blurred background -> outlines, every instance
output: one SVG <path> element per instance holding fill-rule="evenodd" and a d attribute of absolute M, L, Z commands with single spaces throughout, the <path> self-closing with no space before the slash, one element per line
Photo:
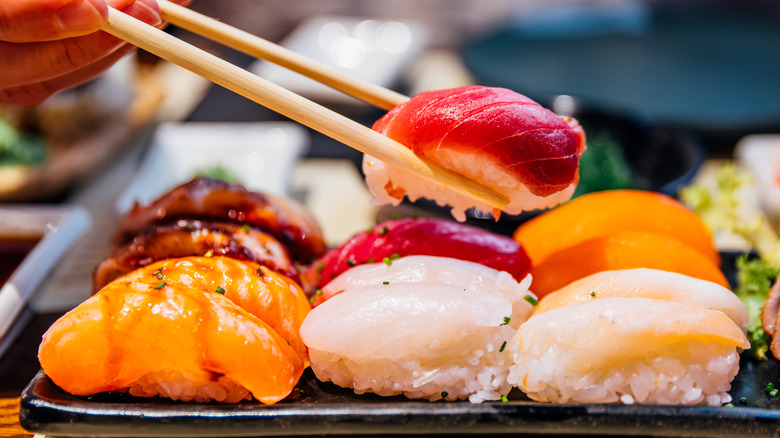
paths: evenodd
<path fill-rule="evenodd" d="M 409 95 L 428 90 L 472 84 L 506 87 L 531 97 L 562 116 L 575 116 L 587 130 L 588 150 L 582 158 L 578 193 L 623 187 L 656 190 L 675 196 L 694 182 L 713 181 L 721 164 L 736 163 L 753 174 L 755 188 L 745 195 L 754 214 L 767 213 L 775 226 L 780 208 L 780 136 L 780 94 L 780 4 L 774 1 L 504 0 L 400 0 L 391 2 L 374 0 L 194 0 L 191 8 L 350 74 Z M 136 202 L 147 202 L 198 173 L 226 175 L 252 189 L 291 196 L 305 202 L 322 224 L 328 241 L 334 244 L 399 210 L 375 208 L 361 178 L 360 153 L 141 50 L 92 82 L 60 94 L 33 108 L 0 108 L 0 202 L 9 205 L 46 204 L 78 205 L 88 210 L 94 223 L 69 262 L 59 268 L 46 304 L 68 295 L 63 288 L 81 294 L 92 267 L 107 254 L 117 219 Z M 166 31 L 370 127 L 384 112 L 277 67 L 171 26 Z M 472 214 L 468 220 L 501 232 L 509 232 L 529 216 L 505 217 L 499 222 Z M 447 217 L 447 211 L 423 202 L 399 208 Z"/>

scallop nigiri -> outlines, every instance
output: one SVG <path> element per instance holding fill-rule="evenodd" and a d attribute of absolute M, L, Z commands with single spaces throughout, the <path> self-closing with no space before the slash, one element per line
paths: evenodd
<path fill-rule="evenodd" d="M 510 214 L 556 205 L 569 199 L 577 185 L 579 159 L 585 148 L 584 132 L 575 119 L 559 117 L 530 99 L 508 89 L 477 86 L 419 93 L 407 102 L 394 108 L 374 124 L 373 129 L 409 147 L 414 153 L 494 189 L 508 197 L 509 203 L 503 210 Z M 465 210 L 472 207 L 487 211 L 493 209 L 440 186 L 427 183 L 412 175 L 389 166 L 370 156 L 364 156 L 363 168 L 369 188 L 379 203 L 399 204 L 405 195 L 412 201 L 424 197 L 452 207 L 452 214 L 460 221 L 465 220 Z"/>
<path fill-rule="evenodd" d="M 304 360 L 270 327 L 219 293 L 166 284 L 113 282 L 55 322 L 44 335 L 39 350 L 39 359 L 44 372 L 57 385 L 71 394 L 84 396 L 109 391 L 126 391 L 140 397 L 162 396 L 177 400 L 235 402 L 253 397 L 266 404 L 278 402 L 290 394 L 303 372 Z"/>
<path fill-rule="evenodd" d="M 146 283 L 156 287 L 160 285 L 181 288 L 197 289 L 206 292 L 217 292 L 273 328 L 308 364 L 307 350 L 299 335 L 299 328 L 311 308 L 308 299 L 298 285 L 289 278 L 256 263 L 248 261 L 219 256 L 210 257 L 186 257 L 162 260 L 131 272 L 115 281 L 131 287 L 138 283 Z"/>
<path fill-rule="evenodd" d="M 313 371 L 319 379 L 352 388 L 358 393 L 371 392 L 385 396 L 403 394 L 410 398 L 441 399 L 453 400 L 468 398 L 473 402 L 498 399 L 512 388 L 505 380 L 511 360 L 502 347 L 515 331 L 505 323 L 512 311 L 512 304 L 505 298 L 491 293 L 470 291 L 458 286 L 426 283 L 398 283 L 353 289 L 335 296 L 313 310 L 301 326 L 301 336 L 309 348 Z"/>
<path fill-rule="evenodd" d="M 652 269 L 641 268 L 600 272 L 573 282 L 557 291 L 545 296 L 533 313 L 540 314 L 552 309 L 573 304 L 609 297 L 639 297 L 678 302 L 690 305 L 721 311 L 732 319 L 736 325 L 746 332 L 748 320 L 748 315 L 745 306 L 733 292 L 718 284 L 677 273 Z"/>
<path fill-rule="evenodd" d="M 635 297 L 608 297 L 556 308 L 532 317 L 520 327 L 506 348 L 513 357 L 514 363 L 508 379 L 534 400 L 561 403 L 626 403 L 689 405 L 704 403 L 715 407 L 731 400 L 728 389 L 739 368 L 739 349 L 749 348 L 749 344 L 741 328 L 722 312 L 675 302 Z"/>
<path fill-rule="evenodd" d="M 488 292 L 502 296 L 510 301 L 513 307 L 510 325 L 516 327 L 529 318 L 534 309 L 530 302 L 536 302 L 535 297 L 527 290 L 532 281 L 529 275 L 520 283 L 506 272 L 493 269 L 477 263 L 445 257 L 425 256 L 407 256 L 385 262 L 357 266 L 348 270 L 326 285 L 322 290 L 321 295 L 315 295 L 314 307 L 344 291 L 371 285 L 386 285 L 402 283 L 429 283 L 455 285 L 468 290 Z"/>

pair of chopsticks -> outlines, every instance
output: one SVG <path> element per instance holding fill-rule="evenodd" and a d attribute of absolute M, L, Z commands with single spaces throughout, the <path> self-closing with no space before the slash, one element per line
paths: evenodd
<path fill-rule="evenodd" d="M 503 211 L 508 202 L 506 197 L 461 175 L 418 157 L 407 147 L 371 129 L 251 73 L 110 7 L 108 21 L 102 30 L 188 70 L 251 100 L 362 152 L 394 166 L 411 172 L 429 181 L 443 185 L 452 190 Z M 233 48 L 289 69 L 384 109 L 389 109 L 406 102 L 409 98 L 391 90 L 353 78 L 313 62 L 282 47 L 203 15 L 165 0 L 158 0 L 165 21 Z"/>

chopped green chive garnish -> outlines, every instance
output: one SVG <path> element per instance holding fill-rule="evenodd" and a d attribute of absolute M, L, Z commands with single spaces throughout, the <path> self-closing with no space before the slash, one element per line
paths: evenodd
<path fill-rule="evenodd" d="M 596 293 L 597 292 L 593 291 L 590 293 L 591 297 L 596 297 Z"/>
<path fill-rule="evenodd" d="M 162 268 L 159 269 L 152 274 L 155 275 L 157 279 L 163 279 Z"/>
<path fill-rule="evenodd" d="M 321 296 L 323 293 L 322 289 L 317 289 L 315 293 L 316 296 Z"/>
<path fill-rule="evenodd" d="M 506 342 L 505 340 L 499 349 L 499 352 L 503 352 L 507 344 L 507 340 Z"/>
<path fill-rule="evenodd" d="M 383 227 L 378 231 L 378 235 L 382 236 L 386 234 L 388 232 L 388 228 L 387 227 Z"/>
<path fill-rule="evenodd" d="M 401 214 L 395 213 L 390 216 L 390 218 L 393 220 L 397 220 L 402 218 Z"/>
<path fill-rule="evenodd" d="M 264 277 L 264 273 L 261 268 L 258 268 L 257 271 L 256 270 L 258 276 L 263 277 Z"/>
<path fill-rule="evenodd" d="M 164 287 L 167 283 L 165 281 L 161 281 L 158 285 L 155 286 L 155 289 L 159 289 L 158 290 Z"/>
<path fill-rule="evenodd" d="M 319 263 L 316 268 L 316 272 L 319 273 L 321 273 L 325 267 L 325 264 L 323 263 Z"/>
<path fill-rule="evenodd" d="M 741 397 L 740 396 L 739 401 L 742 405 L 743 404 L 747 403 L 747 397 L 743 397 L 745 396 Z"/>
<path fill-rule="evenodd" d="M 394 260 L 400 258 L 400 254 L 396 253 L 392 254 L 389 258 L 392 260 Z"/>
<path fill-rule="evenodd" d="M 391 283 L 388 281 L 383 281 L 382 285 L 383 284 L 384 285 L 388 285 Z"/>
<path fill-rule="evenodd" d="M 367 261 L 367 263 L 375 263 L 375 259 L 374 257 L 370 257 Z"/>
<path fill-rule="evenodd" d="M 384 257 L 383 260 L 383 264 L 384 262 L 387 266 L 391 266 L 392 264 L 392 262 L 390 258 L 388 257 Z"/>
<path fill-rule="evenodd" d="M 241 228 L 244 233 L 248 233 L 249 232 L 251 227 L 247 224 L 242 225 L 242 228 Z"/>
<path fill-rule="evenodd" d="M 526 295 L 525 297 L 524 295 L 524 300 L 531 304 L 533 306 L 537 306 L 539 305 L 539 301 L 532 296 L 530 295 Z"/>
<path fill-rule="evenodd" d="M 310 304 L 313 304 L 316 300 L 316 296 L 311 296 L 309 299 Z"/>
<path fill-rule="evenodd" d="M 511 319 L 510 317 L 504 317 L 503 320 L 503 324 L 500 325 L 505 325 L 510 324 L 508 323 L 512 320 Z"/>
<path fill-rule="evenodd" d="M 356 266 L 356 263 L 352 260 L 347 260 L 346 263 L 348 266 L 352 267 Z"/>
<path fill-rule="evenodd" d="M 205 254 L 204 256 L 207 257 L 212 257 L 213 255 L 213 250 L 208 250 Z"/>
<path fill-rule="evenodd" d="M 726 407 L 734 407 L 733 403 L 727 403 L 722 406 Z"/>
<path fill-rule="evenodd" d="M 768 393 L 770 397 L 776 397 L 778 393 L 780 390 L 776 389 L 772 389 L 774 390 L 769 391 L 769 393 Z"/>
<path fill-rule="evenodd" d="M 215 291 L 217 293 L 225 295 L 225 289 L 223 288 L 224 287 L 218 286 Z"/>
<path fill-rule="evenodd" d="M 775 387 L 774 383 L 770 382 L 765 386 L 764 390 L 767 392 L 771 391 L 775 389 Z"/>
<path fill-rule="evenodd" d="M 508 399 L 506 395 L 501 395 L 501 401 L 504 403 L 508 403 Z"/>
<path fill-rule="evenodd" d="M 441 393 L 441 397 L 444 398 L 446 398 L 448 396 L 448 392 L 444 391 Z"/>
<path fill-rule="evenodd" d="M 196 227 L 191 224 L 187 224 L 184 228 L 188 231 L 195 231 L 196 229 Z"/>

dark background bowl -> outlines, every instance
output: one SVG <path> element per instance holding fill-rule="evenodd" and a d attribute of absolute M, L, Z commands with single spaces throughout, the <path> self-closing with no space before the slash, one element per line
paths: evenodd
<path fill-rule="evenodd" d="M 582 124 L 586 131 L 586 136 L 608 135 L 613 138 L 625 158 L 625 162 L 633 178 L 629 188 L 658 191 L 674 197 L 684 187 L 690 183 L 706 157 L 706 150 L 696 135 L 690 132 L 655 127 L 638 117 L 629 118 L 599 111 L 581 108 L 572 114 Z M 504 215 L 497 221 L 491 218 L 480 218 L 472 212 L 467 213 L 467 222 L 503 234 L 510 234 L 523 222 L 539 214 L 542 210 L 536 210 L 517 215 Z M 422 200 L 413 204 L 425 209 L 439 212 L 444 215 L 448 214 L 449 208 L 443 208 L 428 200 Z M 583 180 L 595 169 L 581 166 L 580 173 Z"/>

